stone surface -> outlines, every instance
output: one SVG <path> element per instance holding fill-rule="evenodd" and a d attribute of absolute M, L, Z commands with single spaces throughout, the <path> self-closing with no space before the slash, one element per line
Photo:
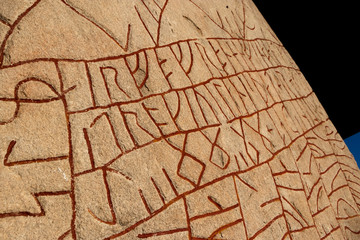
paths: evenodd
<path fill-rule="evenodd" d="M 360 172 L 352 156 L 297 66 L 250 0 L 141 0 L 135 1 L 101 0 L 4 0 L 0 8 L 0 239 L 234 239 L 360 239 Z"/>

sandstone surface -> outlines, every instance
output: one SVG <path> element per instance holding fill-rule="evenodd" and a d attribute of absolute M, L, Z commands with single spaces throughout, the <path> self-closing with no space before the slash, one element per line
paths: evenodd
<path fill-rule="evenodd" d="M 251 0 L 46 0 L 0 0 L 0 239 L 147 239 L 152 240 L 199 239 L 360 239 L 360 172 L 355 161 L 304 77 L 284 47 L 263 18 Z"/>

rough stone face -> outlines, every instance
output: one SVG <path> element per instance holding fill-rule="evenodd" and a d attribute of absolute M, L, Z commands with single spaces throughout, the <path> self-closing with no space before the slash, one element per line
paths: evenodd
<path fill-rule="evenodd" d="M 194 239 L 360 239 L 360 172 L 353 158 L 299 69 L 250 0 L 90 0 L 0 0 L 0 239 Z"/>

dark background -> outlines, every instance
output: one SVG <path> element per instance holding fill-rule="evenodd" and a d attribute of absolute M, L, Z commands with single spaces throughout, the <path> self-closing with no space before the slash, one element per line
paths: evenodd
<path fill-rule="evenodd" d="M 356 1 L 348 3 L 347 1 L 295 0 L 253 0 L 253 1 L 278 37 L 295 61 L 315 92 L 338 131 L 344 139 L 360 131 L 360 124 L 359 119 L 360 113 L 358 105 L 360 102 L 360 83 L 357 73 L 360 69 L 358 60 L 359 48 L 357 43 L 360 39 L 357 14 L 355 11 L 358 7 Z"/>

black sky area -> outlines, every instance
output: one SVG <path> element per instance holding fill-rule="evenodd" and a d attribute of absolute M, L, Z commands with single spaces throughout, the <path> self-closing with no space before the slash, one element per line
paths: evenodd
<path fill-rule="evenodd" d="M 358 27 L 359 19 L 359 13 L 354 12 L 358 9 L 356 1 L 350 2 L 351 1 L 291 0 L 253 0 L 253 1 L 285 47 L 293 58 L 308 81 L 340 134 L 344 139 L 360 131 L 360 83 L 358 75 L 358 71 L 360 71 L 359 60 L 359 46 L 358 42 L 360 38 Z"/>

